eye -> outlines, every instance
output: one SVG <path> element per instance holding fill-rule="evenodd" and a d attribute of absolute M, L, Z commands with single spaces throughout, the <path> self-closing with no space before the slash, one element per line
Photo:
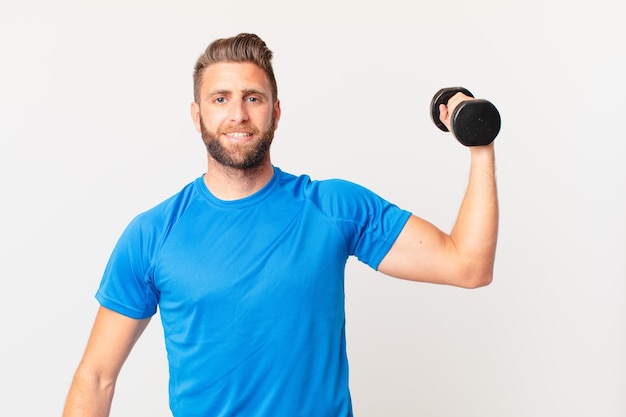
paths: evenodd
<path fill-rule="evenodd" d="M 219 104 L 223 104 L 225 102 L 225 98 L 223 97 L 217 97 L 214 101 Z"/>
<path fill-rule="evenodd" d="M 258 97 L 248 97 L 247 100 L 252 103 L 258 103 L 260 101 Z"/>

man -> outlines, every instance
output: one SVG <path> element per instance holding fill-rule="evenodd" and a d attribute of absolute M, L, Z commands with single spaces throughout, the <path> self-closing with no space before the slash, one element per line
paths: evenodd
<path fill-rule="evenodd" d="M 68 395 L 64 416 L 108 416 L 116 379 L 127 356 L 158 307 L 164 328 L 170 372 L 170 407 L 175 417 L 210 416 L 321 416 L 344 417 L 352 415 L 345 344 L 343 276 L 347 257 L 354 255 L 381 273 L 403 279 L 473 288 L 490 284 L 494 263 L 498 218 L 493 145 L 472 147 L 469 184 L 452 233 L 445 234 L 430 223 L 391 204 L 363 187 L 344 181 L 313 181 L 306 176 L 295 177 L 272 165 L 269 149 L 282 112 L 271 63 L 272 53 L 261 39 L 251 34 L 214 41 L 197 61 L 194 76 L 194 101 L 191 105 L 191 117 L 207 148 L 208 167 L 206 173 L 171 198 L 135 218 L 125 230 L 111 256 L 96 296 L 101 305 L 88 343 Z M 449 127 L 449 111 L 468 97 L 458 94 L 440 109 L 442 121 Z"/>

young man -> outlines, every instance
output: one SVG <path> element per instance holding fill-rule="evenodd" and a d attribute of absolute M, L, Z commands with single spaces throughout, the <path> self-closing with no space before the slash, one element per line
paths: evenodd
<path fill-rule="evenodd" d="M 116 379 L 126 358 L 158 306 L 164 327 L 170 372 L 170 407 L 175 417 L 242 416 L 321 416 L 344 417 L 352 415 L 345 344 L 343 277 L 347 258 L 352 255 L 385 274 L 404 279 L 472 288 L 490 284 L 494 262 L 498 219 L 493 144 L 472 148 L 469 184 L 454 227 L 450 234 L 378 197 L 369 190 L 344 180 L 313 181 L 306 176 L 293 176 L 272 165 L 269 149 L 282 112 L 271 63 L 272 53 L 261 39 L 249 33 L 213 42 L 197 62 L 194 75 L 194 101 L 191 105 L 191 118 L 207 147 L 208 167 L 206 173 L 166 201 L 136 217 L 126 229 L 113 252 L 96 296 L 101 305 L 84 355 L 77 370 L 66 403 L 64 416 L 108 416 Z M 441 108 L 441 120 L 449 126 L 449 110 L 470 97 L 458 95 Z"/>

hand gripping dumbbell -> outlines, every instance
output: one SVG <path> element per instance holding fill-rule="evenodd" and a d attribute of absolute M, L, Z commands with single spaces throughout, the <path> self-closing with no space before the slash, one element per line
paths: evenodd
<path fill-rule="evenodd" d="M 466 146 L 482 146 L 490 144 L 495 138 L 499 132 L 501 125 L 501 120 L 499 112 L 491 102 L 481 99 L 475 99 L 461 102 L 454 110 L 450 116 L 450 120 L 451 132 L 459 142 Z M 449 99 L 457 93 L 460 92 L 470 97 L 474 97 L 468 90 L 462 87 L 452 87 L 450 88 L 444 88 L 438 91 L 433 98 L 431 104 L 431 112 L 432 120 L 440 130 L 447 132 L 448 128 L 441 122 L 439 108 L 441 104 L 447 105 Z"/>

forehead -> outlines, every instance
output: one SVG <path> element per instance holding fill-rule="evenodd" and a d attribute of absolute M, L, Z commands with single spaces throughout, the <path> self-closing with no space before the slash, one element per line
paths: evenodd
<path fill-rule="evenodd" d="M 204 70 L 201 87 L 201 92 L 207 92 L 215 90 L 226 90 L 230 91 L 254 89 L 262 91 L 270 92 L 271 86 L 267 75 L 263 69 L 255 64 L 248 62 L 219 62 L 209 66 Z"/>

